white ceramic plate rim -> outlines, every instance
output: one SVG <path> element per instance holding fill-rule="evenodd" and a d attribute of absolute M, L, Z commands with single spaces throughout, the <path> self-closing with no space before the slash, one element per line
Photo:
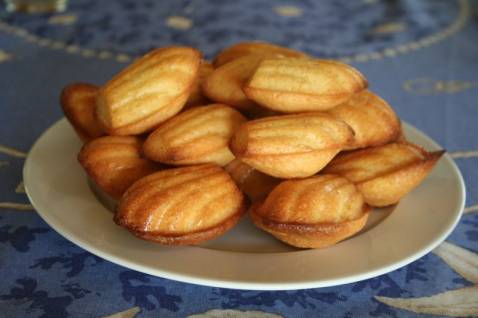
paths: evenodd
<path fill-rule="evenodd" d="M 458 187 L 454 206 L 446 223 L 427 241 L 418 246 L 412 247 L 397 259 L 393 259 L 362 269 L 343 274 L 321 277 L 317 279 L 310 279 L 310 267 L 309 260 L 321 259 L 318 253 L 329 253 L 338 248 L 351 251 L 351 247 L 355 248 L 360 247 L 359 240 L 364 240 L 362 235 L 325 250 L 307 250 L 288 253 L 276 253 L 260 254 L 216 251 L 195 247 L 189 247 L 177 249 L 158 246 L 157 252 L 167 265 L 161 263 L 152 265 L 147 262 L 133 259 L 135 252 L 140 259 L 143 246 L 150 255 L 151 246 L 141 245 L 149 242 L 131 243 L 140 248 L 122 252 L 112 248 L 106 235 L 106 245 L 81 236 L 75 229 L 56 218 L 54 212 L 57 204 L 53 201 L 43 202 L 44 187 L 34 186 L 39 182 L 35 178 L 40 168 L 35 161 L 41 151 L 58 130 L 65 129 L 67 122 L 63 119 L 53 125 L 41 135 L 30 151 L 24 166 L 24 179 L 26 191 L 31 202 L 43 219 L 63 237 L 84 249 L 104 259 L 131 269 L 152 275 L 188 283 L 225 288 L 257 290 L 287 290 L 324 287 L 350 283 L 378 276 L 402 267 L 427 254 L 447 238 L 458 222 L 464 208 L 465 196 L 465 186 L 461 174 L 456 165 L 449 155 L 445 154 L 440 163 Z M 442 149 L 439 145 L 415 128 L 404 122 L 405 133 L 421 140 L 431 150 Z M 299 271 L 293 278 L 289 278 L 284 270 L 284 262 L 290 262 L 290 271 Z M 77 182 L 79 187 L 87 187 L 86 177 Z M 344 260 L 350 260 L 341 254 L 338 258 L 342 264 Z M 98 209 L 104 209 L 99 202 L 95 202 Z M 126 240 L 138 240 L 131 235 Z M 49 194 L 54 196 L 61 196 L 61 193 Z M 319 272 L 321 263 L 317 263 L 317 269 Z M 274 270 L 279 262 L 278 271 Z M 308 278 L 303 280 L 300 274 Z M 351 261 L 358 257 L 353 255 Z M 375 231 L 374 229 L 364 234 Z M 129 253 L 134 254 L 130 258 Z"/>

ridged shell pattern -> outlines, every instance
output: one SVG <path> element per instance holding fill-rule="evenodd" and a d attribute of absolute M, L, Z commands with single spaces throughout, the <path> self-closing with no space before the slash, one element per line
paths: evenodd
<path fill-rule="evenodd" d="M 168 47 L 154 50 L 139 59 L 118 74 L 103 86 L 97 99 L 98 107 L 97 113 L 103 124 L 112 134 L 117 129 L 146 119 L 146 122 L 130 130 L 123 131 L 119 134 L 141 133 L 179 112 L 184 105 L 189 95 L 197 75 L 200 62 L 200 52 L 192 48 L 180 47 Z"/>
<path fill-rule="evenodd" d="M 208 106 L 193 108 L 178 115 L 159 126 L 147 139 L 144 145 L 144 150 L 147 157 L 153 160 L 174 165 L 184 165 L 206 163 L 214 163 L 223 166 L 235 158 L 228 147 L 229 140 L 240 125 L 247 119 L 234 109 L 223 104 L 214 104 Z"/>
<path fill-rule="evenodd" d="M 354 94 L 359 92 L 367 87 L 367 81 L 359 71 L 349 65 L 335 61 L 315 59 L 287 58 L 270 58 L 262 60 L 249 81 L 244 88 L 245 93 L 249 98 L 263 106 L 273 110 L 290 113 L 308 111 L 321 111 L 329 109 L 347 100 Z"/>
<path fill-rule="evenodd" d="M 326 114 L 320 113 L 300 114 L 269 117 L 247 122 L 238 129 L 231 142 L 231 151 L 242 161 L 267 174 L 280 178 L 307 177 L 319 171 L 341 150 L 352 141 L 353 131 L 347 124 Z"/>
<path fill-rule="evenodd" d="M 305 179 L 284 181 L 277 186 L 269 195 L 265 201 L 257 211 L 259 215 L 263 216 L 272 221 L 287 223 L 304 224 L 333 223 L 340 223 L 358 218 L 364 213 L 364 202 L 361 194 L 353 184 L 345 178 L 334 175 L 322 175 Z"/>
<path fill-rule="evenodd" d="M 419 185 L 426 177 L 445 151 L 428 152 L 417 146 L 406 142 L 398 142 L 391 144 L 349 152 L 340 155 L 336 158 L 324 169 L 324 173 L 334 173 L 344 176 L 354 182 L 363 195 L 366 203 L 372 206 L 380 207 L 398 203 L 405 195 Z"/>
<path fill-rule="evenodd" d="M 116 217 L 117 222 L 133 231 L 149 233 L 156 233 L 162 235 L 173 235 L 193 233 L 217 226 L 238 213 L 242 213 L 244 206 L 244 199 L 242 194 L 228 174 L 220 167 L 213 165 L 199 165 L 188 167 L 164 170 L 143 178 L 130 187 L 123 197 L 119 205 Z"/>

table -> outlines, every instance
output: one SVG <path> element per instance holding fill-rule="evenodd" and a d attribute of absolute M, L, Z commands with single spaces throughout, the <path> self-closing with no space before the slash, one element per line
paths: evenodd
<path fill-rule="evenodd" d="M 478 160 L 478 7 L 475 2 L 461 1 L 323 1 L 189 1 L 142 1 L 124 0 L 112 2 L 88 0 L 74 0 L 64 13 L 40 15 L 10 14 L 0 10 L 0 317 L 189 317 L 355 317 L 414 317 L 429 313 L 446 316 L 478 316 Z M 368 77 L 372 89 L 391 103 L 401 118 L 422 130 L 442 145 L 456 161 L 465 179 L 467 190 L 466 210 L 459 224 L 448 240 L 431 253 L 405 267 L 385 275 L 364 281 L 330 288 L 275 292 L 220 289 L 186 284 L 139 273 L 102 260 L 67 241 L 42 221 L 29 204 L 22 183 L 22 167 L 27 151 L 43 131 L 63 116 L 57 99 L 61 88 L 69 82 L 82 81 L 101 84 L 133 59 L 152 48 L 177 43 L 199 47 L 209 59 L 221 48 L 242 40 L 265 40 L 302 50 L 317 56 L 341 59 L 354 65 Z"/>

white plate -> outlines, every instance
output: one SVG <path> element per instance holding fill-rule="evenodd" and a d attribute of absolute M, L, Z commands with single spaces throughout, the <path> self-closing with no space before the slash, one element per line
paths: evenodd
<path fill-rule="evenodd" d="M 117 264 L 148 274 L 190 283 L 229 288 L 263 290 L 280 290 L 325 287 L 353 282 L 377 276 L 392 271 L 409 263 L 428 253 L 448 236 L 460 219 L 465 199 L 465 191 L 462 176 L 451 158 L 447 154 L 441 159 L 429 177 L 416 189 L 400 202 L 393 212 L 388 216 L 390 210 L 375 211 L 367 230 L 330 248 L 319 250 L 299 250 L 290 248 L 255 228 L 246 218 L 235 228 L 222 237 L 199 247 L 166 247 L 138 239 L 112 222 L 112 214 L 100 204 L 90 189 L 83 171 L 75 158 L 82 145 L 64 118 L 52 126 L 39 138 L 29 153 L 24 169 L 24 182 L 30 200 L 44 220 L 65 238 L 96 255 Z M 430 150 L 441 149 L 436 143 L 414 128 L 405 124 L 404 130 L 408 139 Z"/>

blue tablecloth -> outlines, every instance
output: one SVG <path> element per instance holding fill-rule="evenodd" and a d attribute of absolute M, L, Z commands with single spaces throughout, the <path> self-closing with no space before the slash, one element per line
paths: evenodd
<path fill-rule="evenodd" d="M 222 1 L 218 0 L 148 1 L 121 0 L 117 1 L 72 0 L 64 13 L 41 15 L 0 13 L 0 317 L 102 317 L 118 313 L 118 317 L 184 317 L 209 311 L 209 317 L 285 317 L 414 317 L 426 312 L 447 316 L 478 316 L 478 131 L 478 8 L 473 1 L 386 1 L 374 0 L 352 1 Z M 26 153 L 40 134 L 62 116 L 58 101 L 59 91 L 67 83 L 77 80 L 101 84 L 134 58 L 154 47 L 176 44 L 191 45 L 200 48 L 210 58 L 221 48 L 241 40 L 265 40 L 303 50 L 317 56 L 343 59 L 360 69 L 368 78 L 372 89 L 390 102 L 402 119 L 416 126 L 441 144 L 455 159 L 465 178 L 467 189 L 466 213 L 453 233 L 442 246 L 406 267 L 376 278 L 337 287 L 294 291 L 243 291 L 197 286 L 154 277 L 124 268 L 94 256 L 69 242 L 44 223 L 31 207 L 22 187 L 22 167 Z"/>

